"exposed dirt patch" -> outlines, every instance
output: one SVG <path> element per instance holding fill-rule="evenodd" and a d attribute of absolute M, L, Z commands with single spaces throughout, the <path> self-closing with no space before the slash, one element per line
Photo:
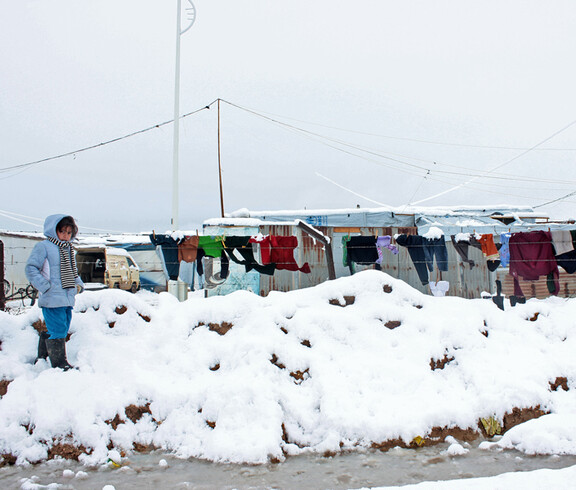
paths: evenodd
<path fill-rule="evenodd" d="M 308 368 L 303 371 L 300 371 L 290 372 L 290 376 L 294 378 L 296 384 L 301 384 L 302 382 L 310 377 L 309 370 Z"/>
<path fill-rule="evenodd" d="M 15 465 L 17 460 L 17 457 L 10 453 L 0 454 L 0 467 L 6 466 L 9 465 Z"/>
<path fill-rule="evenodd" d="M 115 323 L 117 322 L 113 321 L 108 323 L 109 328 L 111 328 L 111 329 L 115 327 Z"/>
<path fill-rule="evenodd" d="M 133 444 L 133 449 L 137 452 L 146 454 L 158 449 L 157 447 L 152 444 L 143 444 L 135 442 Z"/>
<path fill-rule="evenodd" d="M 115 312 L 116 314 L 120 315 L 124 314 L 127 310 L 128 309 L 125 305 L 121 305 L 121 306 L 116 307 Z"/>
<path fill-rule="evenodd" d="M 127 418 L 131 420 L 134 423 L 141 419 L 143 415 L 147 413 L 151 415 L 150 402 L 142 406 L 137 406 L 133 404 L 130 405 L 125 408 L 125 413 Z"/>
<path fill-rule="evenodd" d="M 270 360 L 271 363 L 281 369 L 285 369 L 286 367 L 284 364 L 280 363 L 278 357 L 277 358 L 276 354 L 273 354 L 271 359 Z"/>
<path fill-rule="evenodd" d="M 506 413 L 503 418 L 503 433 L 509 430 L 515 426 L 532 419 L 538 418 L 549 413 L 541 410 L 540 405 L 535 406 L 537 407 L 521 408 L 523 409 L 515 408 L 513 409 L 512 413 Z"/>
<path fill-rule="evenodd" d="M 557 377 L 554 382 L 549 382 L 551 391 L 557 391 L 559 387 L 560 388 L 561 388 L 565 391 L 569 391 L 569 388 L 567 382 L 567 378 L 565 377 Z"/>
<path fill-rule="evenodd" d="M 212 421 L 208 421 L 207 419 L 206 423 L 210 428 L 214 429 L 216 426 L 216 422 Z"/>
<path fill-rule="evenodd" d="M 481 334 L 487 338 L 488 338 L 489 334 L 490 333 L 486 330 L 482 330 L 481 333 Z"/>
<path fill-rule="evenodd" d="M 220 369 L 220 364 L 219 363 L 215 364 L 216 365 L 210 367 L 209 369 L 212 371 L 216 371 Z"/>
<path fill-rule="evenodd" d="M 480 436 L 480 433 L 476 430 L 472 428 L 464 429 L 458 427 L 450 428 L 433 427 L 431 431 L 429 437 L 432 439 L 438 439 L 440 443 L 445 440 L 447 436 L 451 436 L 460 441 L 467 442 L 472 442 Z"/>
<path fill-rule="evenodd" d="M 421 309 L 424 307 L 421 305 L 412 305 L 417 309 Z"/>
<path fill-rule="evenodd" d="M 80 455 L 87 453 L 86 448 L 82 445 L 76 446 L 72 444 L 68 443 L 57 443 L 52 446 L 48 451 L 48 459 L 53 459 L 56 457 L 61 457 L 67 459 L 78 461 Z"/>
<path fill-rule="evenodd" d="M 112 430 L 116 430 L 119 425 L 125 423 L 125 421 L 120 418 L 119 414 L 115 414 L 117 415 L 114 417 L 114 419 L 104 421 L 114 429 Z"/>
<path fill-rule="evenodd" d="M 40 319 L 32 323 L 32 327 L 40 333 L 41 332 L 47 332 L 47 330 L 45 322 L 42 320 Z"/>
<path fill-rule="evenodd" d="M 407 448 L 409 446 L 401 439 L 392 439 L 387 441 L 379 442 L 373 442 L 371 445 L 372 448 L 385 452 L 395 447 Z"/>
<path fill-rule="evenodd" d="M 288 330 L 286 328 L 282 327 L 280 327 L 281 331 L 285 334 L 288 334 Z"/>
<path fill-rule="evenodd" d="M 539 316 L 540 313 L 539 312 L 535 312 L 532 317 L 529 318 L 529 320 L 533 322 L 537 320 Z"/>
<path fill-rule="evenodd" d="M 387 322 L 383 325 L 389 329 L 394 329 L 399 327 L 403 323 L 400 321 L 392 321 L 392 320 Z"/>
<path fill-rule="evenodd" d="M 443 358 L 438 360 L 431 358 L 430 363 L 431 370 L 444 369 L 445 366 L 455 359 L 453 356 L 449 357 L 446 353 Z"/>
<path fill-rule="evenodd" d="M 308 340 L 304 340 L 301 342 L 301 346 L 302 345 L 306 347 L 310 348 L 312 347 L 310 341 Z"/>
<path fill-rule="evenodd" d="M 219 334 L 220 335 L 225 335 L 233 326 L 233 324 L 225 321 L 221 323 L 208 323 L 208 326 L 209 330 L 213 331 Z M 205 326 L 206 324 L 202 322 L 201 322 L 197 325 L 200 326 Z"/>
<path fill-rule="evenodd" d="M 151 319 L 149 316 L 138 313 L 139 316 L 147 323 L 148 323 L 152 320 Z"/>
<path fill-rule="evenodd" d="M 354 304 L 355 300 L 355 296 L 345 296 L 343 297 L 344 301 L 344 304 L 341 303 L 339 299 L 330 299 L 329 302 L 330 305 L 334 305 L 343 307 L 348 306 Z"/>
<path fill-rule="evenodd" d="M 4 380 L 0 380 L 0 396 L 2 396 L 6 395 L 8 387 L 8 386 L 12 381 L 13 380 L 9 380 L 3 379 Z"/>
<path fill-rule="evenodd" d="M 393 288 L 389 285 L 387 284 L 383 286 L 383 291 L 388 294 L 392 292 L 393 290 Z"/>

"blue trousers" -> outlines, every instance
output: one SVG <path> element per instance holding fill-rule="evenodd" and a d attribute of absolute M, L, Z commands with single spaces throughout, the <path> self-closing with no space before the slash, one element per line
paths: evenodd
<path fill-rule="evenodd" d="M 72 307 L 57 307 L 55 308 L 42 308 L 44 318 L 48 332 L 50 335 L 49 339 L 58 339 L 66 337 L 71 323 L 72 315 Z"/>

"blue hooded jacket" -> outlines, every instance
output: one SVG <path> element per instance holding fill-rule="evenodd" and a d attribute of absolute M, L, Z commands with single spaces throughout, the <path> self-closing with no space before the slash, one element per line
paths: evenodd
<path fill-rule="evenodd" d="M 40 295 L 38 301 L 38 305 L 44 308 L 73 307 L 75 302 L 76 288 L 62 288 L 60 266 L 60 251 L 57 245 L 47 240 L 44 240 L 35 246 L 27 262 L 25 269 L 26 276 L 32 285 L 39 291 Z M 47 217 L 44 224 L 44 233 L 46 237 L 58 238 L 56 230 L 57 224 L 68 215 L 62 214 L 56 214 Z M 78 276 L 75 280 L 77 285 L 84 287 L 84 284 Z"/>

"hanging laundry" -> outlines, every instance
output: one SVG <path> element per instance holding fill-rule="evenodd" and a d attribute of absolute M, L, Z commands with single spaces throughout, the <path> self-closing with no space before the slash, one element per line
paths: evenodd
<path fill-rule="evenodd" d="M 250 238 L 250 243 L 257 243 L 260 247 L 261 260 L 264 265 L 275 264 L 277 270 L 283 270 L 300 271 L 304 273 L 311 273 L 310 264 L 306 263 L 301 267 L 298 266 L 294 258 L 294 250 L 298 245 L 297 237 L 293 236 L 279 236 L 269 235 L 265 236 L 260 235 Z"/>
<path fill-rule="evenodd" d="M 510 259 L 509 242 L 510 237 L 512 233 L 505 232 L 507 233 L 501 233 L 500 238 L 500 242 L 501 246 L 499 252 L 501 263 L 500 265 L 503 267 L 508 267 Z"/>
<path fill-rule="evenodd" d="M 444 235 L 439 237 L 429 238 L 425 236 L 424 249 L 428 269 L 431 273 L 433 269 L 434 258 L 436 259 L 436 263 L 440 271 L 448 271 L 448 258 Z"/>
<path fill-rule="evenodd" d="M 229 259 L 241 265 L 244 265 L 247 273 L 254 270 L 262 274 L 273 275 L 276 268 L 275 264 L 262 265 L 257 262 L 254 256 L 252 247 L 249 236 L 226 236 L 224 239 L 224 249 L 228 255 Z M 241 255 L 242 259 L 238 258 L 235 254 L 235 250 Z"/>
<path fill-rule="evenodd" d="M 344 266 L 349 268 L 350 273 L 352 276 L 355 272 L 355 266 L 354 262 L 349 259 L 347 245 L 351 237 L 349 235 L 347 236 L 343 236 L 341 241 L 342 245 L 343 257 L 343 264 Z"/>
<path fill-rule="evenodd" d="M 159 234 L 150 234 L 149 237 L 153 245 L 160 247 L 167 271 L 170 280 L 177 280 L 179 273 L 178 246 L 178 242 L 169 235 Z"/>
<path fill-rule="evenodd" d="M 350 261 L 363 265 L 375 264 L 378 259 L 378 251 L 376 245 L 377 238 L 374 236 L 352 236 L 347 243 L 347 254 Z"/>
<path fill-rule="evenodd" d="M 572 274 L 576 272 L 576 230 L 570 230 L 570 235 L 572 243 L 572 249 L 559 255 L 556 248 L 556 257 L 557 265 L 563 268 L 567 273 Z M 555 245 L 554 238 L 554 232 L 552 232 L 552 238 Z M 569 246 L 564 247 L 569 249 Z"/>
<path fill-rule="evenodd" d="M 270 255 L 271 247 L 270 236 L 259 234 L 250 238 L 249 242 L 255 246 L 254 250 L 254 254 L 256 261 L 262 265 L 267 265 L 272 263 Z"/>
<path fill-rule="evenodd" d="M 378 258 L 376 261 L 377 264 L 381 264 L 383 260 L 384 256 L 384 249 L 388 249 L 396 256 L 399 252 L 397 247 L 391 244 L 391 236 L 387 235 L 379 236 L 376 241 L 377 252 L 378 254 Z"/>
<path fill-rule="evenodd" d="M 223 249 L 223 237 L 221 236 L 213 237 L 215 236 L 200 236 L 198 246 L 203 249 L 206 256 L 213 257 L 220 257 L 222 253 Z"/>
<path fill-rule="evenodd" d="M 269 241 L 270 245 L 269 252 L 269 258 L 270 262 L 276 264 L 276 268 L 279 270 L 299 271 L 305 273 L 311 273 L 310 265 L 306 262 L 300 268 L 298 265 L 294 257 L 294 250 L 298 245 L 297 237 L 293 236 L 279 236 L 269 235 Z M 262 255 L 264 260 L 264 244 L 261 243 Z"/>
<path fill-rule="evenodd" d="M 514 277 L 514 296 L 524 296 L 519 283 L 517 279 L 522 278 L 526 280 L 536 280 L 541 276 L 548 276 L 548 290 L 553 294 L 558 294 L 559 290 L 559 275 L 550 233 L 543 231 L 535 231 L 523 233 L 512 233 L 509 241 L 510 255 L 509 273 Z"/>
<path fill-rule="evenodd" d="M 489 270 L 493 272 L 497 269 L 500 264 L 500 256 L 497 248 L 492 234 L 482 234 L 478 240 L 481 245 L 483 254 L 487 261 L 487 266 Z"/>
<path fill-rule="evenodd" d="M 199 240 L 199 236 L 188 236 L 183 239 L 178 245 L 178 258 L 179 262 L 184 262 L 191 263 L 195 262 L 198 248 Z"/>
<path fill-rule="evenodd" d="M 574 251 L 574 246 L 572 240 L 572 236 L 569 230 L 555 230 L 550 232 L 554 247 L 556 255 L 560 255 L 569 252 Z"/>
<path fill-rule="evenodd" d="M 475 266 L 475 262 L 468 257 L 470 242 L 470 235 L 468 234 L 460 233 L 456 235 L 451 235 L 451 241 L 454 248 L 460 257 L 463 263 L 468 263 L 471 270 Z"/>
<path fill-rule="evenodd" d="M 427 264 L 427 257 L 424 251 L 426 239 L 419 235 L 408 235 L 403 234 L 395 236 L 396 243 L 401 246 L 406 247 L 414 265 L 417 273 L 422 284 L 425 285 L 429 283 L 428 269 Z"/>

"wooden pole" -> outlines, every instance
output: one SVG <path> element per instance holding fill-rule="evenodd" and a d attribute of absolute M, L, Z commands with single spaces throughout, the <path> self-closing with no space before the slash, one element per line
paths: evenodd
<path fill-rule="evenodd" d="M 220 99 L 218 99 L 218 105 L 217 103 L 218 111 L 218 159 L 219 181 L 220 194 L 221 212 L 221 217 L 224 217 L 224 211 L 223 188 L 222 180 L 221 159 L 221 154 L 220 121 Z"/>
<path fill-rule="evenodd" d="M 310 236 L 311 236 L 320 241 L 324 245 L 325 249 L 328 272 L 329 279 L 331 280 L 336 279 L 336 275 L 335 270 L 333 254 L 330 238 L 325 236 L 317 230 L 313 228 L 306 223 L 300 220 L 298 220 L 297 226 Z"/>

